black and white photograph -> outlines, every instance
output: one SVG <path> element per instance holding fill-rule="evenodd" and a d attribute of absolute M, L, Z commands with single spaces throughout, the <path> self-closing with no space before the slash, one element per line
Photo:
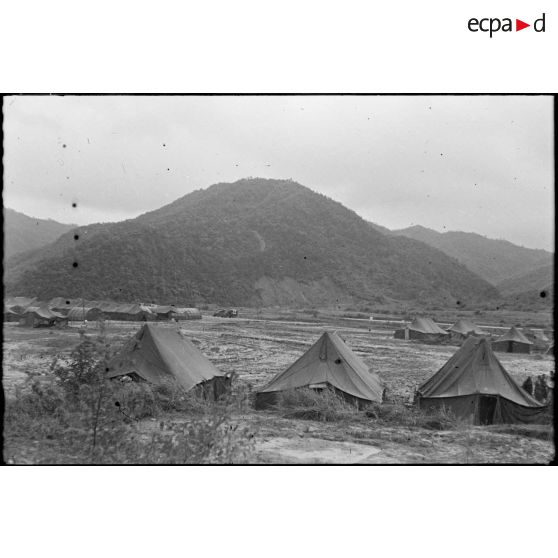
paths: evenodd
<path fill-rule="evenodd" d="M 554 98 L 549 95 L 213 95 L 28 95 L 3 96 L 4 318 L 3 329 L 4 463 L 19 465 L 200 465 L 549 464 L 555 456 L 553 425 L 554 353 Z"/>

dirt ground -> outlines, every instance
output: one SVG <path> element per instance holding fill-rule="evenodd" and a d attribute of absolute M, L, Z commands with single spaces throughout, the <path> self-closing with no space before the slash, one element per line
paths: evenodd
<path fill-rule="evenodd" d="M 234 418 L 240 423 L 252 427 L 257 439 L 254 461 L 260 463 L 548 463 L 554 456 L 553 440 L 522 435 L 494 427 L 464 427 L 448 431 L 434 431 L 421 428 L 380 426 L 376 423 L 332 423 L 282 418 L 279 413 L 252 411 Z M 236 373 L 238 382 L 255 392 L 293 362 L 327 329 L 338 332 L 346 342 L 382 380 L 387 388 L 389 398 L 410 402 L 417 387 L 440 368 L 457 349 L 457 345 L 430 345 L 393 339 L 393 328 L 359 322 L 347 326 L 347 319 L 307 322 L 255 319 L 231 319 L 205 316 L 199 321 L 180 322 L 179 327 L 220 370 Z M 6 396 L 14 397 L 16 387 L 31 370 L 48 376 L 53 358 L 64 359 L 80 340 L 79 327 L 56 330 L 23 328 L 11 323 L 4 323 L 3 384 Z M 540 354 L 523 355 L 498 353 L 498 357 L 511 375 L 520 383 L 529 375 L 548 374 L 554 370 L 554 358 Z M 9 432 L 5 432 L 5 455 L 20 462 L 33 462 L 32 435 L 27 445 L 20 440 L 11 444 Z M 107 335 L 116 346 L 121 345 L 138 330 L 141 324 L 130 322 L 107 322 Z M 159 323 L 158 327 L 178 327 L 170 323 Z M 95 333 L 95 324 L 88 324 L 88 332 Z"/>

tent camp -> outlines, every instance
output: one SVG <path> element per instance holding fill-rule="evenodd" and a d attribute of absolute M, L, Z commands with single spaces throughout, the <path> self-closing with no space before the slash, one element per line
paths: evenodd
<path fill-rule="evenodd" d="M 499 423 L 528 423 L 539 422 L 547 407 L 539 403 L 516 383 L 506 371 L 492 351 L 489 340 L 485 338 L 469 337 L 460 348 L 437 373 L 418 388 L 416 404 L 422 409 L 434 409 L 443 407 L 451 411 L 456 417 L 476 425 Z"/>
<path fill-rule="evenodd" d="M 532 345 L 532 342 L 527 339 L 515 326 L 512 326 L 508 332 L 494 341 L 492 347 L 494 351 L 513 353 L 530 353 Z"/>
<path fill-rule="evenodd" d="M 470 335 L 475 335 L 477 336 L 486 335 L 486 333 L 472 322 L 464 319 L 460 319 L 447 330 L 450 334 L 452 339 L 460 340 L 464 339 Z"/>
<path fill-rule="evenodd" d="M 174 307 L 175 312 L 176 312 L 174 317 L 178 320 L 191 320 L 202 319 L 202 315 L 199 309 L 195 308 L 184 308 Z"/>
<path fill-rule="evenodd" d="M 70 309 L 67 315 L 68 321 L 96 321 L 105 318 L 104 313 L 99 308 L 91 307 L 74 306 L 74 307 Z"/>
<path fill-rule="evenodd" d="M 68 325 L 68 319 L 64 316 L 52 311 L 46 307 L 29 307 L 23 314 L 20 319 L 19 323 L 21 326 L 32 327 L 63 327 Z"/>
<path fill-rule="evenodd" d="M 278 393 L 304 387 L 319 390 L 326 388 L 331 388 L 347 399 L 360 405 L 372 402 L 381 403 L 383 390 L 379 378 L 369 371 L 368 367 L 358 358 L 336 333 L 325 332 L 301 357 L 286 370 L 275 377 L 256 395 L 256 408 L 264 408 L 276 402 Z"/>
<path fill-rule="evenodd" d="M 172 381 L 177 382 L 184 390 L 189 391 L 196 387 L 205 398 L 216 399 L 230 390 L 231 376 L 220 371 L 188 340 L 175 328 L 168 328 L 151 324 L 145 324 L 139 331 L 109 363 L 107 375 L 110 378 L 131 374 L 157 385 Z"/>
<path fill-rule="evenodd" d="M 450 334 L 438 326 L 432 319 L 428 318 L 418 317 L 413 320 L 413 322 L 404 328 L 395 331 L 394 337 L 398 339 L 414 339 L 432 341 L 438 341 L 447 338 Z"/>

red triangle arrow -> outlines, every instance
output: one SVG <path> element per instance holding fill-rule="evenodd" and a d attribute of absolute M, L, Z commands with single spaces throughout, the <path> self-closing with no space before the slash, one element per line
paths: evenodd
<path fill-rule="evenodd" d="M 516 19 L 516 31 L 519 31 L 528 27 L 530 27 L 530 24 L 523 22 L 522 20 Z"/>

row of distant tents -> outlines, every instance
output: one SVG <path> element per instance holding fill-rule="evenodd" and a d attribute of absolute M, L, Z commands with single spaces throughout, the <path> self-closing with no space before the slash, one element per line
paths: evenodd
<path fill-rule="evenodd" d="M 198 308 L 185 308 L 173 306 L 148 305 L 95 300 L 69 299 L 58 297 L 46 302 L 40 302 L 35 299 L 16 297 L 11 299 L 7 299 L 4 304 L 4 321 L 12 322 L 16 321 L 23 325 L 31 327 L 49 327 L 66 325 L 71 321 L 93 321 L 102 320 L 137 321 L 148 321 L 193 320 L 203 318 Z"/>
<path fill-rule="evenodd" d="M 536 400 L 514 381 L 493 353 L 489 340 L 482 337 L 469 337 L 440 370 L 418 388 L 415 404 L 422 409 L 446 409 L 460 419 L 473 424 L 516 423 L 538 423 L 547 410 L 547 405 Z M 111 378 L 127 375 L 156 384 L 174 381 L 187 391 L 198 389 L 207 398 L 215 399 L 230 390 L 232 377 L 218 370 L 178 329 L 159 327 L 153 324 L 145 324 L 135 336 L 109 364 L 107 375 Z M 276 376 L 256 394 L 256 409 L 263 409 L 276 404 L 280 393 L 305 388 L 319 391 L 329 389 L 362 408 L 372 403 L 383 403 L 383 387 L 381 381 L 335 332 L 325 332 L 308 350 L 287 369 Z"/>
<path fill-rule="evenodd" d="M 447 339 L 462 341 L 471 336 L 482 337 L 491 335 L 472 322 L 464 319 L 459 320 L 447 330 L 442 329 L 431 318 L 417 317 L 409 325 L 395 331 L 394 337 L 398 339 L 430 341 L 435 342 Z M 532 348 L 547 349 L 549 353 L 554 353 L 554 345 L 550 344 L 550 340 L 543 331 L 525 328 L 521 331 L 513 325 L 505 334 L 492 340 L 492 349 L 499 352 L 520 353 L 530 353 Z"/>

